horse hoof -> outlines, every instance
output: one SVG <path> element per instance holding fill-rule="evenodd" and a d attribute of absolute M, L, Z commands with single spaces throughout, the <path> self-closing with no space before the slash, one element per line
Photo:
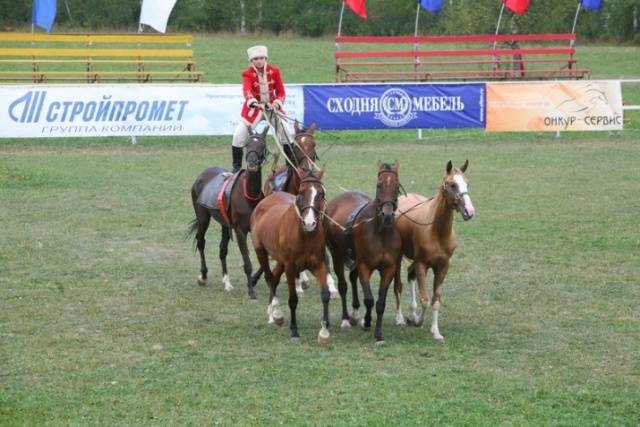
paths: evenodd
<path fill-rule="evenodd" d="M 321 335 L 323 334 L 321 332 L 318 336 L 317 341 L 319 345 L 323 346 L 327 344 L 328 344 L 330 336 L 328 334 L 325 336 Z"/>
<path fill-rule="evenodd" d="M 365 323 L 365 321 L 364 319 L 360 319 L 359 324 L 362 329 L 366 330 L 370 329 L 370 324 L 368 327 Z"/>
<path fill-rule="evenodd" d="M 296 344 L 300 342 L 300 337 L 291 337 L 291 341 L 292 343 L 296 343 Z"/>
<path fill-rule="evenodd" d="M 377 346 L 384 346 L 385 344 L 385 343 L 384 339 L 380 339 L 382 340 L 377 340 L 375 344 Z"/>
<path fill-rule="evenodd" d="M 349 319 L 343 319 L 341 323 L 341 329 L 345 330 L 350 329 L 351 329 L 352 325 L 352 321 Z"/>
<path fill-rule="evenodd" d="M 330 292 L 330 299 L 333 300 L 338 299 L 339 295 L 339 293 L 337 292 Z"/>
<path fill-rule="evenodd" d="M 274 317 L 273 320 L 274 324 L 278 326 L 282 326 L 284 322 L 284 318 L 282 317 Z"/>
<path fill-rule="evenodd" d="M 207 282 L 207 279 L 202 277 L 202 275 L 199 275 L 197 279 L 197 281 L 198 285 L 203 286 L 205 286 Z"/>
<path fill-rule="evenodd" d="M 437 342 L 444 343 L 444 337 L 442 335 L 438 334 L 432 334 L 433 337 Z"/>

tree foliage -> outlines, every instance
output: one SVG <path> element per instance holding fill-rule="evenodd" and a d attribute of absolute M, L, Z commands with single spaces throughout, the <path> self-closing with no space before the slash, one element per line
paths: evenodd
<path fill-rule="evenodd" d="M 168 24 L 169 32 L 239 32 L 243 30 L 254 33 L 266 32 L 278 34 L 282 33 L 313 37 L 336 34 L 342 2 L 337 0 L 178 0 Z M 136 31 L 140 10 L 140 0 L 58 0 L 58 14 L 54 31 Z M 501 0 L 445 0 L 441 13 L 433 14 L 421 9 L 419 16 L 419 34 L 455 34 L 494 33 L 501 5 Z M 598 13 L 581 10 L 576 31 L 581 39 L 640 43 L 640 0 L 604 0 L 603 10 Z M 342 35 L 389 35 L 414 34 L 417 0 L 367 0 L 368 20 L 361 20 L 346 7 L 343 19 Z M 579 0 L 531 0 L 531 6 L 523 16 L 515 15 L 505 10 L 500 32 L 517 31 L 521 33 L 570 32 Z M 6 31 L 27 28 L 31 21 L 31 0 L 0 0 L 0 29 Z"/>

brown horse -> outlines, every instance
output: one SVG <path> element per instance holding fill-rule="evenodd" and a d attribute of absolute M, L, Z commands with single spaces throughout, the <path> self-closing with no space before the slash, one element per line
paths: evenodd
<path fill-rule="evenodd" d="M 319 281 L 321 288 L 321 298 L 323 305 L 323 316 L 318 341 L 321 345 L 329 340 L 329 319 L 328 310 L 330 296 L 326 281 L 327 269 L 325 262 L 325 238 L 324 229 L 321 219 L 325 205 L 324 190 L 321 180 L 325 169 L 315 172 L 309 169 L 296 171 L 300 177 L 300 186 L 297 196 L 282 192 L 274 192 L 259 203 L 251 216 L 252 241 L 259 261 L 270 289 L 268 311 L 269 323 L 283 324 L 283 316 L 275 293 L 282 273 L 285 272 L 289 294 L 288 304 L 291 312 L 290 330 L 292 339 L 296 341 L 299 337 L 297 325 L 296 312 L 298 297 L 295 287 L 295 274 L 309 268 Z M 269 256 L 275 260 L 276 264 L 272 272 L 269 265 Z"/>
<path fill-rule="evenodd" d="M 270 194 L 275 191 L 284 191 L 291 194 L 297 194 L 299 189 L 300 179 L 298 171 L 313 167 L 314 162 L 318 159 L 314 134 L 317 127 L 315 123 L 311 124 L 308 129 L 303 129 L 296 120 L 294 126 L 295 133 L 293 147 L 293 158 L 288 160 L 295 166 L 288 168 L 287 165 L 280 165 L 275 168 L 266 180 L 263 191 L 265 196 Z M 297 293 L 302 294 L 304 289 L 308 288 L 309 279 L 304 271 L 295 277 Z M 332 297 L 338 294 L 332 277 L 330 274 L 327 278 Z M 253 281 L 254 287 L 262 274 L 262 270 L 258 270 L 254 276 Z M 289 168 L 291 171 L 291 176 L 287 181 L 286 176 Z"/>
<path fill-rule="evenodd" d="M 247 170 L 239 172 L 241 174 L 231 192 L 226 219 L 224 213 L 199 199 L 208 184 L 217 179 L 221 184 L 230 173 L 227 169 L 216 167 L 208 168 L 198 176 L 191 189 L 192 201 L 196 217 L 189 227 L 188 234 L 194 234 L 201 261 L 201 272 L 198 278 L 198 284 L 205 285 L 207 281 L 207 267 L 205 257 L 205 235 L 212 217 L 221 225 L 222 233 L 219 248 L 219 256 L 222 267 L 222 281 L 226 291 L 233 288 L 228 275 L 226 259 L 229 241 L 231 237 L 230 228 L 235 231 L 238 246 L 242 255 L 244 271 L 247 279 L 248 294 L 251 299 L 256 298 L 251 280 L 252 274 L 252 266 L 247 245 L 247 234 L 250 229 L 250 216 L 254 208 L 263 197 L 261 189 L 262 185 L 261 171 L 267 152 L 265 140 L 268 127 L 261 133 L 254 133 L 250 135 L 246 149 Z"/>
<path fill-rule="evenodd" d="M 378 343 L 383 343 L 382 320 L 385 308 L 388 287 L 400 266 L 402 251 L 400 236 L 394 226 L 394 211 L 396 210 L 400 185 L 398 174 L 398 162 L 392 164 L 378 163 L 378 170 L 376 196 L 373 200 L 362 193 L 352 192 L 343 193 L 331 200 L 327 206 L 325 224 L 327 228 L 327 243 L 332 255 L 334 269 L 338 279 L 338 288 L 342 301 L 342 328 L 350 327 L 351 321 L 355 322 L 360 304 L 358 299 L 356 271 L 362 285 L 366 310 L 365 316 L 361 324 L 365 329 L 371 326 L 371 312 L 374 302 L 370 286 L 370 277 L 376 269 L 380 275 L 380 285 L 376 311 L 377 317 L 374 335 Z M 347 286 L 344 275 L 345 262 L 351 271 L 350 275 L 353 297 L 353 313 L 351 317 L 347 314 L 346 294 Z"/>
<path fill-rule="evenodd" d="M 300 179 L 298 171 L 310 167 L 312 163 L 318 159 L 316 152 L 316 145 L 314 133 L 316 129 L 316 124 L 312 123 L 307 130 L 300 127 L 299 123 L 295 120 L 294 125 L 295 134 L 293 145 L 293 158 L 288 160 L 293 163 L 292 168 L 292 175 L 285 183 L 285 188 L 280 188 L 276 181 L 284 180 L 282 174 L 287 173 L 287 165 L 278 165 L 267 178 L 263 190 L 266 196 L 277 190 L 286 192 L 294 195 L 298 193 Z"/>
<path fill-rule="evenodd" d="M 431 302 L 433 315 L 431 329 L 434 339 L 441 341 L 445 338 L 440 333 L 438 325 L 438 317 L 441 295 L 441 288 L 449 268 L 450 260 L 457 246 L 457 239 L 453 227 L 454 212 L 458 211 L 466 222 L 476 214 L 469 193 L 468 179 L 465 174 L 468 164 L 468 159 L 461 168 L 453 168 L 451 161 L 447 163 L 444 179 L 434 198 L 429 199 L 417 194 L 409 194 L 405 197 L 400 197 L 396 218 L 396 226 L 402 238 L 403 254 L 414 261 L 409 270 L 408 279 L 412 286 L 411 314 L 408 319 L 410 323 L 420 326 L 423 322 L 426 310 L 430 300 L 426 285 L 427 269 L 432 269 L 434 274 L 433 285 L 433 295 Z M 399 272 L 396 277 L 395 291 L 397 308 L 396 323 L 405 324 L 400 305 L 402 285 Z M 415 289 L 417 278 L 422 308 L 420 315 L 416 313 L 417 306 Z"/>

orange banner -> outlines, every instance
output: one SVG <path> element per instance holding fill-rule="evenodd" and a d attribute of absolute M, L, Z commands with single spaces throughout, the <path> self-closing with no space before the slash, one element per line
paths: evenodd
<path fill-rule="evenodd" d="M 623 118 L 621 86 L 619 81 L 564 81 L 550 83 L 546 82 L 536 83 L 487 83 L 487 118 L 486 131 L 491 132 L 516 131 L 560 131 L 623 130 Z"/>

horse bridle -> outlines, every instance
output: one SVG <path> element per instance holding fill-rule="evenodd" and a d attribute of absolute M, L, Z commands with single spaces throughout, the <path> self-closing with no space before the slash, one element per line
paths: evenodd
<path fill-rule="evenodd" d="M 394 213 L 397 209 L 397 198 L 400 191 L 401 184 L 399 183 L 398 176 L 397 172 L 392 170 L 385 170 L 378 173 L 378 177 L 385 173 L 390 173 L 396 176 L 397 183 L 396 194 L 395 198 L 389 198 L 382 200 L 379 199 L 376 190 L 376 196 L 375 201 L 377 214 L 381 214 L 382 210 L 384 206 L 390 204 L 392 207 Z M 379 190 L 379 184 L 378 187 Z"/>
<path fill-rule="evenodd" d="M 298 205 L 298 197 L 296 197 L 296 201 L 295 205 L 296 211 L 300 219 L 302 219 L 302 215 L 306 210 L 310 209 L 316 213 L 321 218 L 324 214 L 324 206 L 322 210 L 312 205 L 307 205 L 300 208 Z M 319 184 L 322 189 L 322 192 L 320 196 L 323 201 L 325 200 L 325 189 L 320 180 L 316 178 L 312 177 L 307 177 L 301 181 L 300 185 L 307 183 L 315 183 Z M 299 192 L 297 196 L 300 196 L 304 193 Z"/>
<path fill-rule="evenodd" d="M 470 197 L 470 196 L 468 191 L 462 192 L 453 190 L 448 186 L 448 182 L 444 182 L 442 188 L 443 186 L 443 190 L 453 196 L 454 202 L 453 200 L 453 204 L 455 208 L 459 213 L 461 208 L 460 206 L 460 202 L 466 194 Z"/>
<path fill-rule="evenodd" d="M 302 149 L 298 140 L 304 137 L 309 137 L 314 138 L 313 134 L 306 132 L 300 132 L 294 136 L 293 151 L 294 159 L 296 163 L 295 167 L 299 167 L 302 162 L 306 159 L 310 160 L 312 164 L 314 162 L 319 159 L 318 158 L 317 154 L 314 149 L 313 157 L 306 154 Z M 300 160 L 298 157 L 296 154 L 295 149 L 298 149 L 302 155 Z"/>
<path fill-rule="evenodd" d="M 260 162 L 255 162 L 258 168 L 262 167 L 266 161 L 268 154 L 268 150 L 266 144 L 265 138 L 258 134 L 256 135 L 251 135 L 250 138 L 254 138 L 261 141 L 264 148 L 262 157 L 257 150 L 247 150 L 245 157 L 247 163 L 254 163 L 249 160 L 251 155 L 255 156 Z M 248 146 L 250 144 L 247 144 L 247 148 Z"/>

